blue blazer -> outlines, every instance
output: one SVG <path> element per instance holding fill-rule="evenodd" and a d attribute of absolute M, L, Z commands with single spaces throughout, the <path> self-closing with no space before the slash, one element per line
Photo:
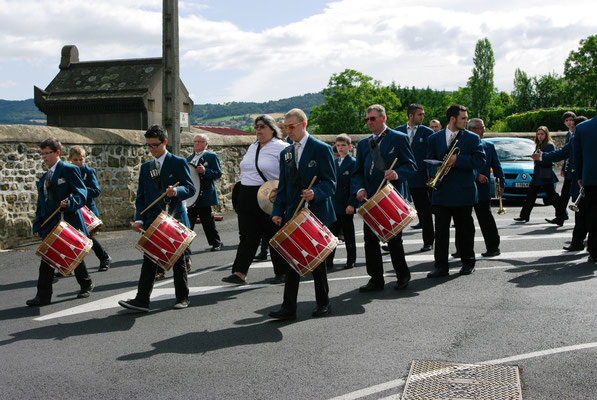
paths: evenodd
<path fill-rule="evenodd" d="M 154 160 L 147 161 L 141 165 L 136 202 L 136 212 L 135 221 L 143 221 L 144 230 L 148 228 L 161 211 L 169 211 L 173 217 L 186 226 L 190 227 L 186 209 L 182 204 L 183 200 L 187 199 L 195 194 L 195 188 L 191 179 L 188 165 L 184 158 L 168 153 L 161 168 L 160 174 L 161 188 L 157 190 L 151 177 L 150 173 Z M 165 191 L 167 187 L 176 183 L 179 182 L 179 186 L 176 187 L 177 195 L 171 198 L 165 197 L 141 215 L 142 211 Z"/>
<path fill-rule="evenodd" d="M 534 161 L 534 169 L 532 181 L 531 183 L 536 186 L 540 186 L 544 185 L 551 184 L 558 182 L 558 178 L 553 171 L 553 163 L 544 159 L 540 161 Z M 548 142 L 542 151 L 545 152 L 551 152 L 555 151 L 555 146 L 551 143 Z"/>
<path fill-rule="evenodd" d="M 555 162 L 563 160 L 569 159 L 567 163 L 568 167 L 566 171 L 566 179 L 571 180 L 570 193 L 573 198 L 579 194 L 580 188 L 578 185 L 578 178 L 576 172 L 572 166 L 574 165 L 574 140 L 568 140 L 566 144 L 561 148 L 557 150 L 549 152 L 542 152 L 542 160 L 548 162 Z"/>
<path fill-rule="evenodd" d="M 101 193 L 98 182 L 96 176 L 96 170 L 93 168 L 83 165 L 79 167 L 81 175 L 87 189 L 87 200 L 85 205 L 99 218 L 99 212 L 95 203 L 94 198 L 99 197 Z"/>
<path fill-rule="evenodd" d="M 194 205 L 188 205 L 189 207 L 193 206 L 198 207 L 207 207 L 219 204 L 217 192 L 214 181 L 220 178 L 222 174 L 219 157 L 216 153 L 209 151 L 205 151 L 199 161 L 205 168 L 205 172 L 203 175 L 199 175 L 200 181 L 200 193 Z M 189 162 L 194 158 L 195 154 L 194 153 L 185 160 Z"/>
<path fill-rule="evenodd" d="M 385 164 L 385 168 L 389 169 L 395 158 L 399 158 L 393 169 L 398 175 L 398 180 L 389 182 L 407 199 L 410 199 L 407 180 L 416 172 L 416 162 L 406 134 L 387 128 L 385 137 L 380 142 L 380 152 Z M 356 160 L 352 175 L 351 189 L 354 196 L 360 189 L 364 188 L 367 192 L 368 197 L 372 197 L 384 178 L 384 172 L 372 167 L 373 163 L 371 156 L 371 151 L 368 137 L 359 141 L 357 145 Z"/>
<path fill-rule="evenodd" d="M 427 157 L 427 143 L 428 137 L 434 133 L 434 131 L 428 127 L 423 125 L 419 125 L 414 135 L 412 143 L 410 143 L 415 159 L 417 167 L 417 172 L 408 179 L 408 184 L 409 188 L 425 188 L 429 180 L 427 166 L 423 160 Z M 395 130 L 405 133 L 407 133 L 407 124 L 396 127 Z"/>
<path fill-rule="evenodd" d="M 337 174 L 336 175 L 337 187 L 334 196 L 334 208 L 337 215 L 344 215 L 346 214 L 345 210 L 348 205 L 352 205 L 354 208 L 358 207 L 358 202 L 352 192 L 351 194 L 351 174 L 355 164 L 355 158 L 348 154 L 342 162 L 340 166 L 337 165 L 338 160 L 335 160 Z"/>
<path fill-rule="evenodd" d="M 476 177 L 480 174 L 484 175 L 489 179 L 491 169 L 493 171 L 494 178 L 499 178 L 501 187 L 505 187 L 504 175 L 498 155 L 493 144 L 482 139 L 481 141 L 486 157 L 486 161 L 483 167 L 477 170 Z M 491 182 L 483 183 L 479 183 L 475 178 L 478 194 L 478 201 L 491 201 L 490 188 Z"/>
<path fill-rule="evenodd" d="M 574 168 L 579 179 L 582 179 L 582 186 L 593 186 L 597 185 L 597 174 L 594 172 L 597 171 L 597 116 L 589 120 L 583 122 L 576 127 L 576 131 L 574 137 Z"/>
<path fill-rule="evenodd" d="M 461 151 L 454 164 L 449 172 L 438 185 L 437 190 L 432 190 L 432 204 L 437 205 L 453 207 L 458 206 L 472 206 L 478 202 L 478 195 L 476 183 L 476 170 L 483 168 L 486 160 L 486 156 L 479 136 L 467 130 L 462 130 L 456 145 Z M 448 152 L 448 148 L 445 137 L 446 133 L 445 128 L 430 136 L 428 140 L 428 154 L 427 158 L 441 161 Z M 439 166 L 430 164 L 428 168 L 431 177 L 435 176 L 436 171 Z"/>
<path fill-rule="evenodd" d="M 314 176 L 318 177 L 313 186 L 314 198 L 309 204 L 309 208 L 325 226 L 330 226 L 336 219 L 332 198 L 336 187 L 336 165 L 331 147 L 310 135 L 307 140 L 298 165 L 298 173 L 301 187 L 297 188 L 294 183 L 295 177 L 293 173 L 295 160 L 293 146 L 289 146 L 280 153 L 280 173 L 278 189 L 271 216 L 282 216 L 284 224 L 291 219 L 296 208 L 301 200 L 300 195 L 302 190 L 306 189 Z"/>
<path fill-rule="evenodd" d="M 42 238 L 45 238 L 60 220 L 60 212 L 55 215 L 47 224 L 41 227 L 41 225 L 59 206 L 62 200 L 69 198 L 68 203 L 63 212 L 65 221 L 88 236 L 88 233 L 82 215 L 79 209 L 85 205 L 87 193 L 87 190 L 81 176 L 79 168 L 74 165 L 65 163 L 59 159 L 50 183 L 51 186 L 48 191 L 48 200 L 45 199 L 44 189 L 46 178 L 48 173 L 46 172 L 37 183 L 37 191 L 38 193 L 36 215 L 33 224 L 32 233 L 39 233 Z"/>

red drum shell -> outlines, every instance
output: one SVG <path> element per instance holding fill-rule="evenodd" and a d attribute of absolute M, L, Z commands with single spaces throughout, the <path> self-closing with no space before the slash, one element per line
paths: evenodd
<path fill-rule="evenodd" d="M 80 210 L 84 220 L 85 224 L 90 236 L 95 234 L 98 230 L 103 224 L 103 223 L 88 207 L 84 206 Z"/>
<path fill-rule="evenodd" d="M 61 220 L 44 239 L 36 251 L 36 255 L 40 256 L 46 262 L 65 276 L 71 274 L 89 252 L 92 246 L 92 241 L 81 232 L 73 227 L 65 221 Z"/>
<path fill-rule="evenodd" d="M 270 245 L 279 253 L 300 276 L 305 276 L 311 272 L 316 268 L 334 251 L 338 244 L 338 240 L 329 230 L 326 226 L 322 224 L 316 216 L 309 209 L 302 209 L 275 234 L 270 241 Z"/>

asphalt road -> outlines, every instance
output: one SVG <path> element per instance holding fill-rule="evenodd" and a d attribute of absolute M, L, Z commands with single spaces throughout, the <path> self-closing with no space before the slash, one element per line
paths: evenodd
<path fill-rule="evenodd" d="M 395 292 L 391 265 L 386 261 L 386 287 L 382 293 L 362 294 L 357 291 L 368 279 L 364 266 L 362 220 L 356 218 L 359 267 L 347 271 L 340 268 L 345 248 L 338 249 L 336 270 L 329 274 L 332 315 L 316 320 L 310 314 L 315 304 L 312 280 L 301 281 L 297 321 L 280 323 L 269 319 L 266 314 L 280 306 L 284 286 L 263 283 L 273 273 L 270 262 L 253 263 L 248 278 L 252 285 L 237 288 L 219 281 L 229 272 L 238 239 L 235 214 L 227 214 L 217 225 L 225 243 L 223 251 L 210 253 L 200 226 L 192 247 L 194 268 L 189 278 L 191 307 L 175 311 L 172 279 L 156 283 L 150 313 L 140 315 L 118 307 L 117 300 L 134 297 L 140 270 L 141 253 L 133 247 L 140 236 L 131 231 L 100 233 L 99 238 L 115 260 L 109 272 L 97 272 L 98 261 L 92 253 L 86 259 L 96 288 L 89 299 L 75 299 L 79 288 L 74 278 L 62 278 L 55 282 L 53 304 L 39 309 L 26 307 L 25 301 L 34 296 L 39 262 L 34 245 L 0 253 L 0 357 L 3 366 L 0 373 L 0 399 L 141 399 L 197 398 L 206 399 L 362 399 L 395 398 L 402 393 L 412 360 L 435 360 L 459 363 L 501 363 L 520 366 L 524 399 L 594 399 L 597 392 L 597 353 L 595 264 L 588 263 L 586 251 L 567 253 L 561 247 L 570 240 L 573 224 L 570 219 L 562 228 L 547 224 L 543 219 L 553 217 L 553 207 L 536 206 L 528 224 L 515 223 L 512 218 L 518 215 L 520 204 L 506 203 L 507 215 L 496 217 L 502 239 L 501 256 L 489 259 L 479 256 L 485 249 L 479 228 L 476 233 L 477 270 L 470 276 L 458 276 L 459 261 L 452 260 L 450 278 L 433 280 L 424 278 L 432 266 L 433 253 L 418 253 L 422 243 L 419 231 L 407 228 L 403 238 L 413 279 L 407 291 Z"/>

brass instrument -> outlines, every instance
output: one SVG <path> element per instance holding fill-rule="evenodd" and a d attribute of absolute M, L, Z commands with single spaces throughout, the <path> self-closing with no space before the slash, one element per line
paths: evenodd
<path fill-rule="evenodd" d="M 573 211 L 574 212 L 579 212 L 579 207 L 578 207 L 581 200 L 584 196 L 584 187 L 585 186 L 581 187 L 579 194 L 576 200 L 573 204 L 569 205 L 569 209 Z"/>
<path fill-rule="evenodd" d="M 500 194 L 501 195 L 497 196 L 499 200 L 499 208 L 497 212 L 498 215 L 502 215 L 506 213 L 506 209 L 504 209 L 502 199 L 502 195 Z M 500 192 L 501 188 L 500 183 L 500 179 L 496 177 L 494 181 L 495 189 L 495 193 L 497 194 Z"/>
<path fill-rule="evenodd" d="M 447 153 L 442 161 L 442 163 L 438 169 L 437 168 L 436 174 L 434 178 L 431 182 L 426 185 L 434 190 L 437 190 L 437 186 L 440 181 L 447 175 L 451 168 L 451 166 L 447 166 L 448 162 L 453 155 L 460 155 L 460 148 L 456 147 L 457 139 L 451 150 Z"/>

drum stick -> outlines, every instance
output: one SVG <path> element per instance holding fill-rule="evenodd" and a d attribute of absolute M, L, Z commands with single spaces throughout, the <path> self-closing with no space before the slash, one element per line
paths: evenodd
<path fill-rule="evenodd" d="M 56 214 L 62 207 L 59 206 L 46 220 L 42 223 L 40 227 L 42 227 L 46 225 Z"/>
<path fill-rule="evenodd" d="M 376 192 L 374 193 L 378 193 L 384 185 L 385 184 L 387 180 L 384 178 L 380 184 Z M 389 169 L 392 170 L 396 163 L 398 159 L 399 158 L 395 158 Z"/>
<path fill-rule="evenodd" d="M 149 209 L 153 206 L 159 201 L 166 196 L 167 192 L 167 191 L 163 193 L 155 200 L 143 210 L 140 214 L 143 214 Z M 177 187 L 180 183 L 181 182 L 178 182 L 171 186 L 173 187 Z"/>
<path fill-rule="evenodd" d="M 300 202 L 293 215 L 293 217 L 295 216 L 302 206 L 305 200 L 303 197 Z M 305 190 L 310 190 L 315 182 L 317 177 L 318 176 L 314 176 L 311 181 L 307 189 Z"/>

